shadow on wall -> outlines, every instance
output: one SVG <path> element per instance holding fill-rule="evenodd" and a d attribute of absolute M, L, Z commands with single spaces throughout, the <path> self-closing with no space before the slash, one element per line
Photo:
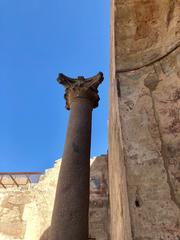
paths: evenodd
<path fill-rule="evenodd" d="M 42 235 L 39 240 L 49 240 L 50 227 L 46 229 Z"/>

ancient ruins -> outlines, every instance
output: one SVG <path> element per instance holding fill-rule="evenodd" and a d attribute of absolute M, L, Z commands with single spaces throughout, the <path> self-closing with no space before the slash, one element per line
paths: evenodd
<path fill-rule="evenodd" d="M 175 0 L 111 0 L 111 66 L 110 89 L 109 140 L 109 154 L 108 158 L 111 220 L 111 240 L 180 240 L 180 183 L 179 179 L 180 169 L 180 58 L 180 2 Z"/>
<path fill-rule="evenodd" d="M 19 188 L 15 184 L 8 185 L 6 190 L 1 185 L 0 190 L 0 240 L 45 240 L 49 239 L 51 220 L 55 196 L 55 192 L 57 184 L 58 176 L 61 164 L 61 160 L 57 160 L 52 168 L 46 170 L 45 174 L 41 176 L 38 183 L 27 183 L 27 178 L 25 177 L 20 180 L 16 178 L 19 184 Z M 91 159 L 90 164 L 90 198 L 89 221 L 89 237 L 93 239 L 97 238 L 101 240 L 108 240 L 110 232 L 109 225 L 109 200 L 108 181 L 107 154 Z"/>
<path fill-rule="evenodd" d="M 57 161 L 54 167 L 46 172 L 37 183 L 31 183 L 25 179 L 19 180 L 26 184 L 19 187 L 15 184 L 5 189 L 1 183 L 0 194 L 0 240 L 51 240 L 64 238 L 60 240 L 80 239 L 109 240 L 180 240 L 180 0 L 111 0 L 111 24 L 110 93 L 109 116 L 109 140 L 108 155 L 104 155 L 91 160 L 91 171 L 89 167 L 89 150 L 92 108 L 97 106 L 98 100 L 97 88 L 102 79 L 102 73 L 88 80 L 88 87 L 85 78 L 70 79 L 60 74 L 59 81 L 66 87 L 66 105 L 71 112 L 64 156 L 65 161 Z M 75 132 L 77 125 L 79 129 L 85 126 L 87 130 L 85 135 Z M 77 114 L 88 116 L 87 121 L 77 118 Z M 74 138 L 78 144 L 71 148 L 66 149 L 72 142 Z M 69 216 L 72 212 L 76 213 L 71 221 Z M 77 178 L 77 174 L 82 174 L 82 180 Z M 80 145 L 84 148 L 83 152 L 79 151 Z M 72 208 L 68 208 L 73 200 Z M 89 180 L 90 182 L 90 197 L 89 194 Z M 72 224 L 67 227 L 69 220 Z M 58 177 L 61 164 L 61 173 Z M 81 161 L 82 155 L 85 162 Z M 81 166 L 84 172 L 80 172 Z M 6 179 L 8 185 L 10 180 Z M 62 181 L 65 187 L 61 186 Z M 67 170 L 69 174 L 67 179 Z M 55 199 L 56 186 L 57 190 Z M 75 164 L 79 164 L 80 168 Z"/>

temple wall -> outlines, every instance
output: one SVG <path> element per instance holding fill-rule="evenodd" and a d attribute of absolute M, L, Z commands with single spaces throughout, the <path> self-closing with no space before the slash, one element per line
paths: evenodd
<path fill-rule="evenodd" d="M 108 162 L 109 174 L 109 184 L 110 198 L 111 220 L 111 226 L 110 230 L 111 234 L 111 239 L 122 239 L 131 240 L 131 233 L 129 212 L 129 208 L 127 192 L 126 175 L 124 157 L 122 141 L 122 137 L 120 117 L 119 108 L 119 93 L 116 84 L 114 84 L 116 79 L 115 52 L 115 27 L 114 19 L 115 15 L 114 6 L 114 1 L 111 1 L 111 58 L 110 65 L 111 63 L 110 72 L 111 75 L 110 80 L 110 100 L 109 123 L 109 152 L 108 156 L 109 164 Z"/>
<path fill-rule="evenodd" d="M 56 161 L 55 166 L 52 168 L 47 170 L 40 180 L 38 184 L 31 185 L 19 189 L 16 187 L 8 189 L 0 189 L 0 240 L 47 240 L 49 235 L 49 231 L 56 187 L 57 179 L 60 166 L 60 161 Z M 90 226 L 90 237 L 99 240 L 109 240 L 109 203 L 107 163 L 107 155 L 102 155 L 91 160 L 90 199 L 89 224 Z"/>
<path fill-rule="evenodd" d="M 112 235 L 112 240 L 126 240 L 131 238 L 129 231 L 131 231 L 133 240 L 180 240 L 180 234 L 180 114 L 180 2 L 173 0 L 149 0 L 145 1 L 133 0 L 124 1 L 116 0 L 112 2 L 111 31 L 111 74 L 110 107 L 109 146 L 110 193 L 117 191 L 118 197 L 110 196 L 112 225 L 111 229 Z M 121 196 L 127 193 L 127 202 Z M 116 209 L 120 209 L 119 216 L 115 213 Z M 128 208 L 130 221 L 128 219 Z"/>

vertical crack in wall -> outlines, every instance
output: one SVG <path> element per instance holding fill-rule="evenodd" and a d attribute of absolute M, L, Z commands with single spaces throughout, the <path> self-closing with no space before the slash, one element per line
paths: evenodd
<path fill-rule="evenodd" d="M 150 92 L 151 100 L 152 98 L 152 105 L 154 116 L 157 126 L 159 134 L 161 145 L 161 153 L 164 164 L 164 168 L 166 172 L 167 178 L 167 182 L 169 187 L 170 195 L 171 199 L 179 209 L 180 211 L 180 204 L 177 200 L 174 192 L 173 185 L 171 181 L 169 172 L 168 167 L 168 160 L 166 156 L 166 150 L 164 141 L 162 135 L 160 127 L 158 115 L 156 111 L 155 100 L 154 102 L 153 91 L 156 90 L 151 88 L 145 84 L 145 86 L 149 88 Z M 155 71 L 157 75 L 158 75 L 156 71 Z M 159 79 L 159 76 L 158 77 Z"/>

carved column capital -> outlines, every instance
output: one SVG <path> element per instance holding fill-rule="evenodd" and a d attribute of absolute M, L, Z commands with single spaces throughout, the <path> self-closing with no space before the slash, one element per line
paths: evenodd
<path fill-rule="evenodd" d="M 79 78 L 72 78 L 68 77 L 61 73 L 56 80 L 65 87 L 65 93 L 64 97 L 66 101 L 66 108 L 69 110 L 71 108 L 71 104 L 74 100 L 75 101 L 83 99 L 88 99 L 92 104 L 93 108 L 96 108 L 98 105 L 99 100 L 98 89 L 99 84 L 104 80 L 103 73 L 99 72 L 98 74 L 90 78 L 85 78 L 82 76 L 77 77 Z"/>

